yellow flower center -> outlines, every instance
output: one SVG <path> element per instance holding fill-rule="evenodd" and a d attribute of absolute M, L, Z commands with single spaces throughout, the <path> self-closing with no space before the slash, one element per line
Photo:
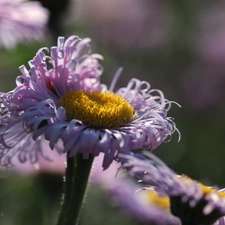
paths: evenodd
<path fill-rule="evenodd" d="M 225 198 L 225 192 L 219 192 L 215 189 L 210 187 L 208 187 L 200 183 L 199 182 L 199 186 L 203 192 L 205 196 L 209 194 L 216 193 L 219 197 L 224 198 Z"/>
<path fill-rule="evenodd" d="M 151 191 L 153 190 L 146 192 L 148 193 L 148 197 L 150 201 L 151 202 L 155 204 L 155 205 L 164 209 L 169 210 L 170 206 L 170 201 L 168 197 L 161 196 L 155 191 Z"/>
<path fill-rule="evenodd" d="M 198 185 L 202 191 L 205 197 L 206 196 L 210 194 L 215 193 L 220 197 L 223 198 L 225 198 L 225 192 L 219 192 L 215 189 L 213 187 L 209 187 L 204 185 L 203 184 L 198 182 Z M 180 179 L 181 178 L 183 179 L 187 182 L 194 182 L 193 180 L 185 175 L 181 175 Z"/>
<path fill-rule="evenodd" d="M 86 92 L 82 90 L 72 92 L 68 93 L 61 97 L 59 101 L 60 105 L 65 108 L 68 120 L 77 119 L 83 122 L 86 126 L 98 129 L 105 128 L 117 128 L 136 119 L 138 116 L 135 112 L 133 108 L 124 98 L 120 97 L 113 93 L 103 92 Z"/>

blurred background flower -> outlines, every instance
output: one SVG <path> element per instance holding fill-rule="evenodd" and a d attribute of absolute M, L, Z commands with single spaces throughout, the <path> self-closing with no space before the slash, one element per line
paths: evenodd
<path fill-rule="evenodd" d="M 93 39 L 103 46 L 113 51 L 125 51 L 123 50 L 142 51 L 147 52 L 153 49 L 162 47 L 172 39 L 172 35 L 169 35 L 172 31 L 175 24 L 175 19 L 170 6 L 165 1 L 163 2 L 155 0 L 145 0 L 141 1 L 133 0 L 126 0 L 116 1 L 110 0 L 106 2 L 102 0 L 96 0 L 94 1 L 88 0 L 77 2 L 77 6 L 75 6 L 75 12 L 78 13 L 78 17 L 82 24 L 87 26 L 91 29 L 88 31 L 93 33 Z"/>
<path fill-rule="evenodd" d="M 208 187 L 197 181 L 195 181 L 185 175 L 181 175 L 179 176 L 157 157 L 150 153 L 144 152 L 141 159 L 139 155 L 128 156 L 126 155 L 121 155 L 124 161 L 122 168 L 127 170 L 134 178 L 148 186 L 143 188 L 147 190 L 151 193 L 153 188 L 159 194 L 158 198 L 158 202 L 165 200 L 168 196 L 168 202 L 164 202 L 164 208 L 166 205 L 172 214 L 180 219 L 182 224 L 200 224 L 211 225 L 218 221 L 220 218 L 225 216 L 225 196 L 224 189 L 218 190 L 218 187 Z M 143 158 L 143 155 L 148 158 Z"/>
<path fill-rule="evenodd" d="M 13 0 L 9 1 L 5 0 L 0 0 L 0 44 L 10 49 L 14 48 L 18 42 L 24 42 L 33 40 L 37 40 L 43 37 L 46 23 L 47 25 L 48 15 L 48 11 L 44 8 L 43 8 L 39 2 L 29 2 L 22 0 Z"/>
<path fill-rule="evenodd" d="M 102 171 L 101 164 L 102 159 L 104 155 L 100 155 L 95 161 L 90 179 L 91 183 L 100 187 L 107 193 L 108 197 L 108 201 L 111 202 L 112 206 L 119 209 L 118 212 L 119 214 L 124 213 L 128 217 L 132 219 L 138 223 L 139 222 L 144 224 L 167 225 L 180 225 L 180 220 L 172 215 L 166 207 L 165 209 L 161 201 L 157 201 L 159 198 L 151 196 L 151 193 L 143 191 L 136 192 L 141 187 L 136 181 L 130 180 L 125 171 L 118 172 L 119 163 L 113 162 L 107 171 Z"/>

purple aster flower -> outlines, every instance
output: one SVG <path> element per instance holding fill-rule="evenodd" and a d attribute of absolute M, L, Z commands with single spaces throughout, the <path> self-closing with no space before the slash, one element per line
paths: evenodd
<path fill-rule="evenodd" d="M 214 225 L 225 225 L 225 217 L 221 217 L 218 221 L 213 224 Z"/>
<path fill-rule="evenodd" d="M 172 215 L 169 210 L 169 201 L 168 197 L 160 197 L 153 191 L 143 192 L 141 191 L 137 192 L 135 191 L 141 187 L 129 179 L 128 178 L 125 173 L 120 172 L 116 177 L 115 175 L 117 172 L 118 164 L 114 161 L 106 171 L 102 171 L 101 166 L 101 162 L 104 154 L 100 154 L 100 156 L 96 157 L 95 160 L 90 178 L 90 182 L 98 185 L 105 190 L 109 197 L 110 202 L 115 206 L 121 210 L 121 212 L 127 215 L 137 221 L 141 222 L 141 224 L 168 225 L 180 225 L 180 220 Z"/>
<path fill-rule="evenodd" d="M 121 155 L 121 158 L 124 158 L 126 162 L 123 164 L 122 168 L 126 168 L 132 176 L 134 176 L 139 179 L 143 182 L 147 184 L 151 185 L 150 189 L 154 188 L 158 193 L 168 196 L 170 199 L 170 210 L 174 216 L 179 217 L 183 225 L 187 224 L 192 225 L 204 224 L 205 225 L 210 225 L 216 222 L 216 220 L 219 225 L 223 224 L 224 220 L 219 218 L 225 215 L 225 194 L 222 189 L 220 191 L 216 188 L 206 186 L 183 175 L 179 176 L 170 169 L 161 161 L 156 157 L 149 153 L 145 153 L 150 159 L 141 159 L 135 156 Z M 150 188 L 144 188 L 147 190 Z"/>
<path fill-rule="evenodd" d="M 50 49 L 50 56 L 45 54 L 46 48 L 40 49 L 34 58 L 28 63 L 31 69 L 27 70 L 24 65 L 20 67 L 21 74 L 16 80 L 17 87 L 10 92 L 1 94 L 1 137 L 0 141 L 1 147 L 1 165 L 6 166 L 11 166 L 11 159 L 17 154 L 22 163 L 29 157 L 32 163 L 37 161 L 39 155 L 46 156 L 40 145 L 42 140 L 47 140 L 51 149 L 57 148 L 57 141 L 63 142 L 63 152 L 68 153 L 70 158 L 79 152 L 87 159 L 89 155 L 97 156 L 100 152 L 104 152 L 103 168 L 106 169 L 114 159 L 118 152 L 129 153 L 134 150 L 144 147 L 154 149 L 164 142 L 169 141 L 176 127 L 171 118 L 167 117 L 167 113 L 172 103 L 165 99 L 162 92 L 158 90 L 150 89 L 150 84 L 133 78 L 126 87 L 120 89 L 114 93 L 113 89 L 120 73 L 119 69 L 109 89 L 98 81 L 103 70 L 98 61 L 102 56 L 95 54 L 91 54 L 88 38 L 82 40 L 75 36 L 71 36 L 64 43 L 64 38 L 60 37 L 57 46 Z"/>
<path fill-rule="evenodd" d="M 39 2 L 26 2 L 23 0 L 0 0 L 0 44 L 1 44 L 8 48 L 13 48 L 17 42 L 33 40 L 37 40 L 42 37 L 45 26 L 48 18 L 48 14 L 47 10 L 42 7 Z"/>

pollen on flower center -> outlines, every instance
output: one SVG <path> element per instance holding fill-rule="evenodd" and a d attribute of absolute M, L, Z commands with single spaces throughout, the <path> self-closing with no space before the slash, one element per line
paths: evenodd
<path fill-rule="evenodd" d="M 199 186 L 203 192 L 203 193 L 205 196 L 210 194 L 215 193 L 221 198 L 225 198 L 225 192 L 219 192 L 215 189 L 212 187 L 208 187 L 200 183 L 199 182 Z"/>
<path fill-rule="evenodd" d="M 80 120 L 87 126 L 94 128 L 115 128 L 123 126 L 125 124 L 134 120 L 138 117 L 133 108 L 124 98 L 120 97 L 113 93 L 103 92 L 86 92 L 82 90 L 77 90 L 79 91 L 70 92 L 61 97 L 59 101 L 60 105 L 65 108 L 68 120 L 76 119 Z"/>
<path fill-rule="evenodd" d="M 159 195 L 157 192 L 151 190 L 147 192 L 148 196 L 148 197 L 150 200 L 152 202 L 159 207 L 163 208 L 164 209 L 169 209 L 170 205 L 170 202 L 168 197 L 160 196 Z"/>
<path fill-rule="evenodd" d="M 198 185 L 199 187 L 202 191 L 204 196 L 206 196 L 213 193 L 217 193 L 218 196 L 222 198 L 225 198 L 225 192 L 219 192 L 215 189 L 213 187 L 209 187 L 204 185 L 203 184 L 198 182 Z M 188 183 L 194 182 L 193 180 L 185 175 L 180 175 L 182 176 L 178 176 L 184 181 Z"/>

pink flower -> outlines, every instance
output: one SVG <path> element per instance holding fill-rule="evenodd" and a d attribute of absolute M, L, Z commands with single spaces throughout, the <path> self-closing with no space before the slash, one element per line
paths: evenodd
<path fill-rule="evenodd" d="M 34 40 L 37 40 L 43 37 L 44 29 L 48 19 L 48 11 L 41 6 L 39 2 L 26 2 L 23 0 L 0 0 L 0 45 L 4 45 L 7 48 L 13 48 L 18 42 Z"/>

